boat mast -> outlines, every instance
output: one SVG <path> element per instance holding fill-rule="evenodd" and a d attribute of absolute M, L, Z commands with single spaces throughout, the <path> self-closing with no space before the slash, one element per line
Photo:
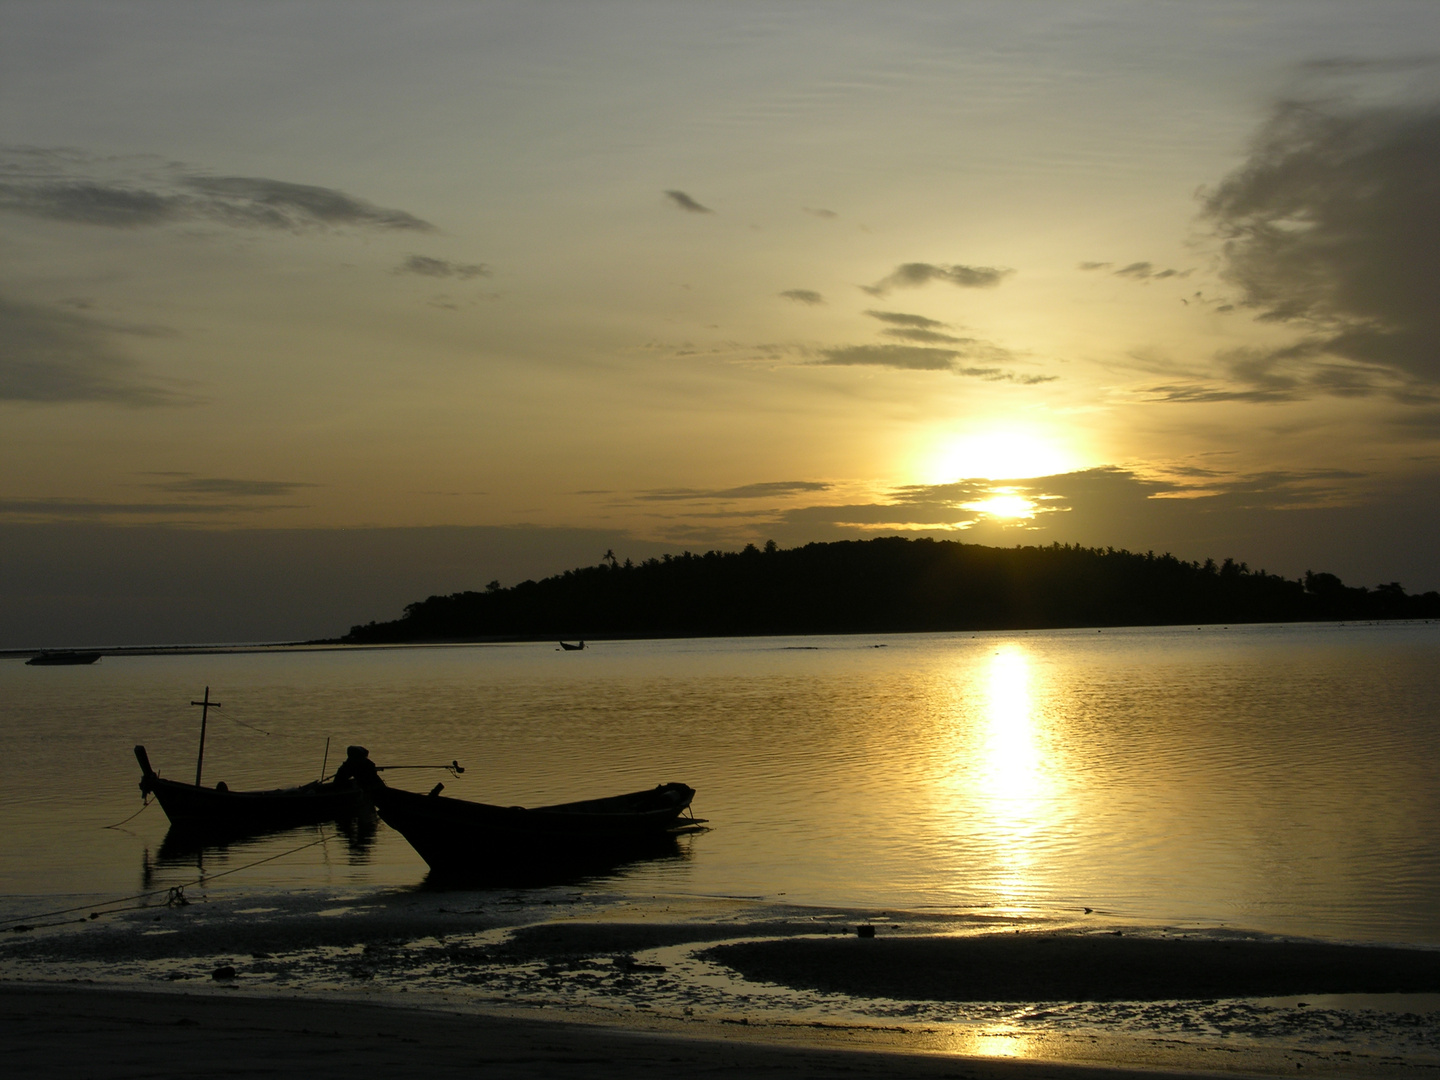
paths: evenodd
<path fill-rule="evenodd" d="M 221 707 L 220 703 L 209 701 L 209 687 L 206 686 L 203 701 L 192 701 L 191 706 L 202 706 L 202 722 L 195 780 L 195 786 L 199 787 L 201 783 L 206 725 L 209 708 L 213 707 L 217 709 Z"/>

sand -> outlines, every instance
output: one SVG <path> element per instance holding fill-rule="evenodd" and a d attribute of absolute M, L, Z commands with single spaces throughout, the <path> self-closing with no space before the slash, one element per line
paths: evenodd
<path fill-rule="evenodd" d="M 67 1077 L 167 1076 L 187 1072 L 287 1076 L 336 1075 L 359 1067 L 379 1076 L 563 1077 L 942 1076 L 981 1078 L 1260 1075 L 1440 1077 L 1440 951 L 1288 941 L 1231 931 L 1191 932 L 1173 928 L 1021 927 L 969 916 L 873 916 L 875 937 L 857 937 L 858 912 L 766 906 L 737 900 L 653 898 L 647 903 L 559 892 L 525 904 L 520 896 L 410 892 L 345 898 L 305 893 L 199 898 L 187 905 L 145 907 L 0 935 L 0 1029 L 8 1075 Z"/>
<path fill-rule="evenodd" d="M 1110 1080 L 1208 1075 L 1199 1073 L 1085 1067 L 1075 1065 L 821 1047 L 763 1045 L 737 1038 L 685 1037 L 569 1023 L 285 997 L 217 993 L 189 994 L 69 986 L 0 984 L 0 1038 L 7 1075 L 30 1078 L 114 1080 L 141 1076 L 406 1077 L 517 1080 L 568 1078 L 644 1080 L 650 1077 L 705 1078 L 749 1077 L 820 1078 L 970 1078 L 974 1080 Z"/>
<path fill-rule="evenodd" d="M 1112 933 L 1052 933 L 1020 932 L 961 937 L 781 938 L 716 946 L 703 953 L 750 979 L 855 996 L 960 1002 L 1143 1001 L 1351 994 L 1440 993 L 1440 951 L 1267 940 L 1143 937 Z"/>

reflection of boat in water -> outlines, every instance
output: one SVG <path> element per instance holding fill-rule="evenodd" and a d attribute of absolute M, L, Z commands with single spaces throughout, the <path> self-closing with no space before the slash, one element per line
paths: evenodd
<path fill-rule="evenodd" d="M 355 777 L 367 792 L 382 820 L 403 835 L 440 878 L 469 881 L 520 882 L 554 881 L 615 868 L 631 861 L 677 855 L 676 836 L 701 829 L 702 820 L 683 816 L 696 792 L 685 784 L 671 783 L 624 795 L 528 809 L 479 803 L 439 795 L 440 784 L 427 795 L 389 787 L 379 778 L 363 747 L 351 747 L 337 777 Z"/>
<path fill-rule="evenodd" d="M 95 651 L 55 650 L 40 652 L 32 656 L 26 661 L 26 665 L 37 666 L 69 666 L 94 664 L 101 658 L 102 653 Z"/>
<path fill-rule="evenodd" d="M 162 778 L 153 770 L 143 745 L 133 748 L 142 770 L 141 793 L 154 793 L 174 828 L 185 832 L 237 837 L 279 831 L 300 826 L 353 818 L 369 813 L 369 799 L 354 782 L 316 781 L 298 786 L 266 790 L 232 791 L 222 782 L 213 788 Z"/>
<path fill-rule="evenodd" d="M 318 826 L 275 829 L 237 833 L 211 830 L 197 831 L 172 824 L 155 853 L 154 866 L 158 868 L 191 865 L 204 857 L 218 858 L 222 863 L 232 857 L 242 859 L 276 837 L 290 832 L 303 841 L 307 835 L 319 838 L 325 835 Z M 344 843 L 350 864 L 357 865 L 369 863 L 379 825 L 373 813 L 364 816 L 337 819 L 334 823 L 338 840 Z"/>
<path fill-rule="evenodd" d="M 315 843 L 326 843 L 326 862 L 330 862 L 329 841 L 334 840 L 344 844 L 346 862 L 352 866 L 363 866 L 371 861 L 379 822 L 371 811 L 363 816 L 305 827 L 233 834 L 211 831 L 196 831 L 171 825 L 154 855 L 147 846 L 141 864 L 141 882 L 147 890 L 165 880 L 159 876 L 165 871 L 198 871 L 201 876 L 223 873 L 234 867 L 239 868 L 267 855 L 273 858 L 277 838 L 286 837 L 279 845 L 308 847 Z M 332 823 L 336 833 L 328 831 Z"/>
<path fill-rule="evenodd" d="M 559 641 L 559 645 L 562 651 L 580 651 L 586 648 L 584 640 L 583 639 L 574 644 L 563 641 Z"/>

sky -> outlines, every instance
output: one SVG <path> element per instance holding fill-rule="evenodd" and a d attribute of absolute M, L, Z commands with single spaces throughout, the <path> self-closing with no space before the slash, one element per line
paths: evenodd
<path fill-rule="evenodd" d="M 627 3 L 2 3 L 0 77 L 0 647 L 328 637 L 431 594 L 515 582 L 616 556 L 902 534 L 999 545 L 1074 543 L 1237 560 L 1291 577 L 1325 569 L 1356 585 L 1440 586 L 1440 4 L 1384 2 Z"/>

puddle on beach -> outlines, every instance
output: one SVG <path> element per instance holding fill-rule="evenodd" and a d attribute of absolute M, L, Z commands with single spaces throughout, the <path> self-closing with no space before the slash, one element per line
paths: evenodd
<path fill-rule="evenodd" d="M 869 998 L 746 980 L 705 952 L 717 945 L 763 939 L 852 937 L 861 922 L 876 926 L 880 937 L 1032 930 L 1095 934 L 1095 927 L 1066 917 L 1046 921 L 804 908 L 728 898 L 624 896 L 574 886 L 516 892 L 386 891 L 368 896 L 302 891 L 263 896 L 197 892 L 180 904 L 138 907 L 92 919 L 87 912 L 0 939 L 0 976 L 9 981 L 78 980 L 116 986 L 171 987 L 202 993 L 303 994 L 453 1010 L 506 1011 L 715 1037 L 934 1053 L 1290 1074 L 1299 1068 L 1331 1075 L 1440 1075 L 1440 994 L 1357 995 L 1173 1001 L 1010 1003 Z M 1161 936 L 1161 928 L 1129 928 L 1125 933 Z"/>

